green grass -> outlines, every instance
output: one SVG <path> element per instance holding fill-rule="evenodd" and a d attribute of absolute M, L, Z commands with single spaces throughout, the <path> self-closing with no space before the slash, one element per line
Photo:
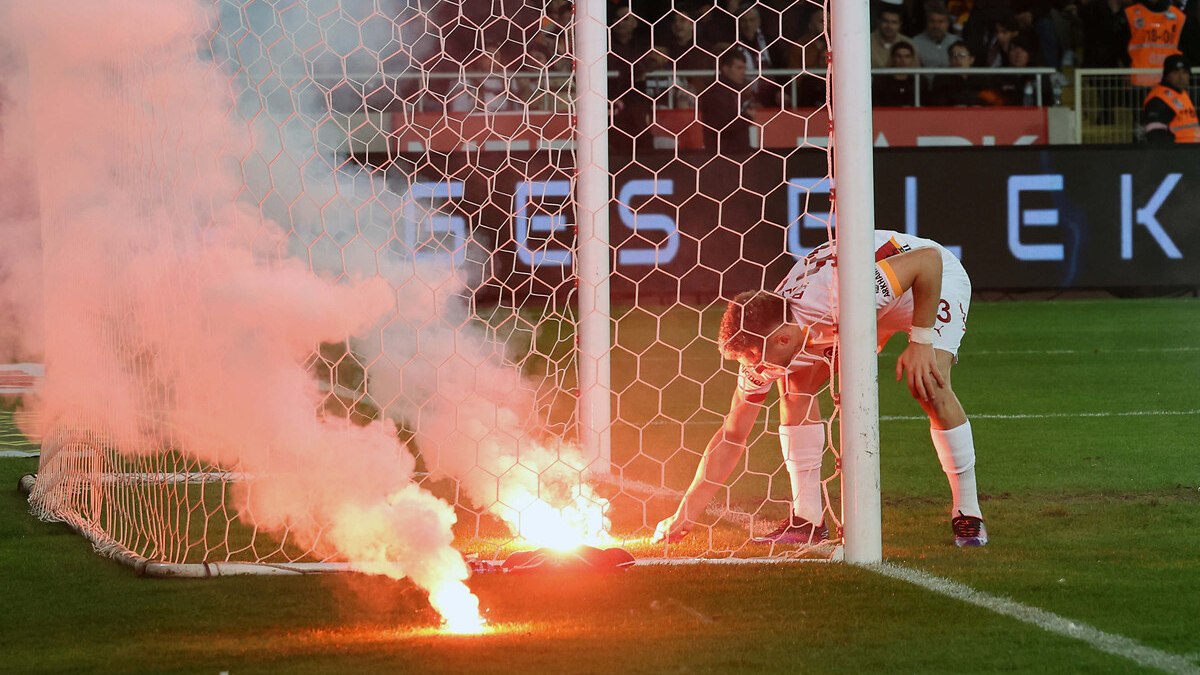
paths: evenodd
<path fill-rule="evenodd" d="M 232 578 L 207 581 L 138 579 L 125 568 L 90 553 L 88 544 L 64 527 L 31 519 L 18 492 L 0 491 L 0 554 L 6 611 L 0 649 L 0 671 L 23 672 L 598 672 L 1142 672 L 1136 664 L 1063 637 L 859 568 L 811 563 L 778 566 L 641 568 L 602 578 L 474 577 L 471 582 L 497 631 L 473 638 L 441 635 L 421 593 L 409 584 L 368 577 Z M 959 551 L 950 544 L 946 518 L 948 491 L 916 405 L 889 376 L 899 345 L 892 344 L 880 359 L 883 451 L 884 552 L 887 559 L 1050 611 L 1200 663 L 1200 565 L 1200 467 L 1194 438 L 1200 437 L 1199 301 L 1171 300 L 976 303 L 953 384 L 975 421 L 979 482 L 993 542 L 983 550 Z M 711 336 L 714 313 L 678 310 L 657 315 L 641 311 L 620 318 L 614 370 L 625 425 L 614 430 L 617 463 L 632 477 L 682 487 L 729 396 L 733 375 L 722 370 L 709 341 L 695 339 L 697 325 Z M 762 436 L 751 449 L 748 467 L 761 475 L 736 482 L 728 497 L 733 504 L 756 504 L 780 460 L 774 437 Z M 650 500 L 629 517 L 633 525 L 649 524 L 675 506 L 667 500 Z M 0 459 L 0 480 L 14 486 L 20 474 L 36 470 L 36 460 Z M 1079 416 L 1081 414 L 1177 411 L 1177 415 Z M 645 333 L 660 324 L 667 344 L 653 345 Z"/>

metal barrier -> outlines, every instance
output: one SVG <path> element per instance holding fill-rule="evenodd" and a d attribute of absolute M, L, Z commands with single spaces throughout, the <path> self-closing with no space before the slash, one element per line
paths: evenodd
<path fill-rule="evenodd" d="M 568 112 L 574 96 L 572 74 L 569 70 L 507 71 L 499 69 L 491 72 L 434 72 L 317 74 L 314 79 L 334 92 L 342 88 L 351 90 L 356 101 L 378 96 L 380 105 L 389 109 L 406 108 L 414 112 L 535 110 L 554 112 Z M 1035 82 L 1026 105 L 1041 107 L 1059 104 L 1062 80 L 1054 68 L 884 68 L 872 70 L 872 77 L 911 74 L 916 84 L 916 108 L 927 104 L 920 99 L 923 93 L 927 94 L 934 79 L 942 74 L 990 79 L 1033 76 Z M 693 108 L 697 87 L 707 86 L 716 76 L 713 70 L 668 70 L 646 72 L 646 93 L 655 100 L 656 108 Z M 753 76 L 768 78 L 782 84 L 784 94 L 783 107 L 811 107 L 801 96 L 803 86 L 824 86 L 827 69 L 766 69 Z"/>
<path fill-rule="evenodd" d="M 1076 69 L 1074 73 L 1075 106 L 1074 104 L 1076 143 L 1084 144 L 1127 143 L 1142 141 L 1141 111 L 1150 88 L 1133 85 L 1131 76 L 1137 74 L 1161 75 L 1161 69 L 1106 68 L 1102 69 Z M 1192 69 L 1193 83 L 1189 93 L 1194 102 L 1200 90 L 1195 77 L 1200 69 Z"/>
<path fill-rule="evenodd" d="M 1054 77 L 1058 73 L 1054 68 L 884 68 L 871 70 L 872 77 L 906 74 L 913 76 L 915 83 L 915 107 L 922 107 L 921 95 L 928 92 L 933 81 L 938 75 L 952 75 L 988 79 L 1033 76 L 1034 82 L 1028 105 L 1043 107 L 1059 104 L 1063 79 Z M 680 107 L 679 95 L 685 92 L 689 96 L 696 95 L 686 80 L 713 79 L 714 73 L 708 70 L 659 70 L 647 73 L 647 91 L 660 102 L 659 107 L 671 108 Z M 801 71 L 788 69 L 765 69 L 750 77 L 763 77 L 780 83 L 786 93 L 783 107 L 806 107 L 800 99 L 800 90 L 807 77 L 809 82 L 825 80 L 827 69 L 813 69 Z"/>

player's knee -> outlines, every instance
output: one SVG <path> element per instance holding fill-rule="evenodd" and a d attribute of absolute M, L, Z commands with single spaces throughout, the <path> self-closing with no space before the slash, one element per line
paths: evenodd
<path fill-rule="evenodd" d="M 948 382 L 945 386 L 939 387 L 935 385 L 931 390 L 929 399 L 922 401 L 923 405 L 932 411 L 941 412 L 956 407 L 957 398 L 950 384 Z"/>
<path fill-rule="evenodd" d="M 786 424 L 798 424 L 820 418 L 819 409 L 816 404 L 816 396 L 790 393 L 782 395 L 780 399 L 781 413 L 781 423 Z"/>

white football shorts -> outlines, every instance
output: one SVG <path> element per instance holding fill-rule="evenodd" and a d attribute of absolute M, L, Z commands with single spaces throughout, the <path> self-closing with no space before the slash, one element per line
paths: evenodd
<path fill-rule="evenodd" d="M 943 273 L 941 294 L 934 325 L 935 336 L 932 345 L 936 349 L 948 352 L 956 357 L 965 332 L 971 297 L 971 282 L 960 262 L 946 254 L 943 258 Z M 907 333 L 912 324 L 913 298 L 910 290 L 884 309 L 878 316 L 878 351 L 897 332 Z"/>

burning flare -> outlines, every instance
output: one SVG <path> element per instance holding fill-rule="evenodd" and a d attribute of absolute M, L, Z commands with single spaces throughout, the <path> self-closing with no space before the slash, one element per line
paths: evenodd
<path fill-rule="evenodd" d="M 386 501 L 362 504 L 347 503 L 341 505 L 326 536 L 353 561 L 360 572 L 383 575 L 396 579 L 408 578 L 429 591 L 430 604 L 444 619 L 446 629 L 455 633 L 474 634 L 484 632 L 486 625 L 479 611 L 479 601 L 464 583 L 470 573 L 462 554 L 452 548 L 451 526 L 455 519 L 453 508 L 441 500 L 432 501 L 414 484 L 409 484 L 390 495 Z"/>
<path fill-rule="evenodd" d="M 430 603 L 444 619 L 444 631 L 456 634 L 480 634 L 486 632 L 488 626 L 479 611 L 478 600 L 462 582 L 452 582 L 433 589 L 430 593 Z"/>
<path fill-rule="evenodd" d="M 595 494 L 591 487 L 582 483 L 578 483 L 571 488 L 573 495 L 563 502 L 555 500 L 559 505 L 553 504 L 523 489 L 515 489 L 507 492 L 502 489 L 501 503 L 495 511 L 505 521 L 522 542 L 539 547 L 547 547 L 563 551 L 570 550 L 584 545 L 607 546 L 616 542 L 609 532 L 611 524 L 607 515 L 610 501 Z M 509 507 L 503 504 L 513 504 L 517 506 Z"/>

